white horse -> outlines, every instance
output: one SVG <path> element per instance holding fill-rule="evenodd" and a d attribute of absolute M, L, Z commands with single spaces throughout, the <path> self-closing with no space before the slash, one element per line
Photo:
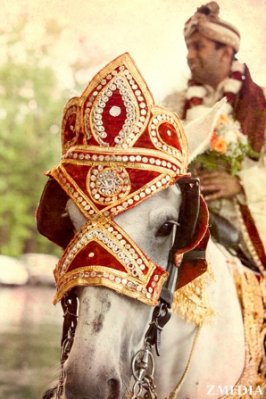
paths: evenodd
<path fill-rule="evenodd" d="M 158 399 L 166 399 L 177 385 L 176 397 L 183 399 L 206 399 L 210 394 L 213 399 L 223 396 L 218 387 L 231 387 L 235 385 L 243 371 L 245 360 L 245 341 L 242 315 L 232 273 L 220 248 L 210 241 L 207 248 L 207 260 L 212 269 L 213 277 L 206 288 L 209 298 L 209 305 L 213 312 L 213 316 L 199 327 L 174 313 L 162 333 L 161 356 L 156 358 L 156 369 L 155 380 Z M 64 365 L 64 390 L 63 397 L 67 399 L 122 399 L 129 388 L 131 375 L 131 359 L 142 346 L 145 332 L 150 321 L 153 309 L 147 305 L 103 287 L 85 287 L 77 289 L 79 301 L 79 316 L 73 345 L 68 358 Z M 172 239 L 171 221 L 177 221 L 181 199 L 181 192 L 177 187 L 172 186 L 164 191 L 160 192 L 132 209 L 116 217 L 115 220 L 150 258 L 162 267 L 166 267 Z M 201 121 L 202 138 L 195 124 L 188 127 L 190 140 L 190 150 L 193 157 L 203 150 L 206 131 Z M 85 218 L 70 200 L 66 207 L 77 232 L 85 222 Z M 201 143 L 201 149 L 193 143 Z M 198 135 L 196 142 L 193 132 Z M 206 126 L 211 124 L 206 120 Z"/>

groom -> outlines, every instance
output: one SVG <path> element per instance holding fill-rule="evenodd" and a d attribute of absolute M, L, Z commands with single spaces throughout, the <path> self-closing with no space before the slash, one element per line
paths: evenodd
<path fill-rule="evenodd" d="M 164 101 L 164 105 L 176 112 L 186 121 L 191 120 L 202 115 L 222 97 L 227 97 L 227 114 L 240 123 L 242 133 L 248 137 L 249 144 L 252 149 L 252 157 L 245 157 L 237 176 L 222 170 L 199 172 L 202 189 L 210 208 L 224 218 L 230 221 L 241 234 L 240 248 L 248 258 L 252 259 L 261 272 L 265 274 L 266 260 L 265 250 L 266 246 L 266 184 L 265 149 L 266 102 L 263 90 L 253 82 L 246 64 L 239 63 L 235 56 L 239 49 L 240 43 L 240 34 L 234 26 L 219 17 L 219 5 L 215 2 L 211 2 L 198 8 L 194 15 L 185 23 L 184 33 L 187 49 L 187 60 L 191 73 L 191 78 L 188 82 L 187 88 L 182 92 L 176 92 L 168 96 Z"/>

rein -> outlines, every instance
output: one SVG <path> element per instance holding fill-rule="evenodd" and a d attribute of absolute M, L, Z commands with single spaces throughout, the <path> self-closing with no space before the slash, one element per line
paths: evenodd
<path fill-rule="evenodd" d="M 62 336 L 61 341 L 61 345 L 62 349 L 60 362 L 61 364 L 61 374 L 58 385 L 56 395 L 56 399 L 60 399 L 63 394 L 63 388 L 65 376 L 64 374 L 64 370 L 63 366 L 69 355 L 71 348 L 73 344 L 78 317 L 78 299 L 76 295 L 70 290 L 70 294 L 62 298 L 61 304 L 64 312 L 63 316 L 64 318 Z"/>
<path fill-rule="evenodd" d="M 144 399 L 158 399 L 155 391 L 156 387 L 154 383 L 154 373 L 155 369 L 154 362 L 155 364 L 154 357 L 152 353 L 152 348 L 154 346 L 157 356 L 160 356 L 161 333 L 164 327 L 171 317 L 171 307 L 173 300 L 173 296 L 178 274 L 178 270 L 176 266 L 172 265 L 171 270 L 169 273 L 169 277 L 162 291 L 158 304 L 154 309 L 151 322 L 145 335 L 143 348 L 138 351 L 133 358 L 131 366 L 132 370 L 132 374 L 135 381 L 133 387 L 132 391 L 127 398 L 130 399 L 141 399 L 144 390 Z"/>

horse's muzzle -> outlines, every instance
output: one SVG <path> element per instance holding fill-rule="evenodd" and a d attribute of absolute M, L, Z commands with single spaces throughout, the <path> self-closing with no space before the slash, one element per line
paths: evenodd
<path fill-rule="evenodd" d="M 121 384 L 119 378 L 111 378 L 106 381 L 106 379 L 99 377 L 98 381 L 94 381 L 90 383 L 86 383 L 84 380 L 82 383 L 77 383 L 73 384 L 66 382 L 65 389 L 65 399 L 122 399 L 121 388 Z"/>

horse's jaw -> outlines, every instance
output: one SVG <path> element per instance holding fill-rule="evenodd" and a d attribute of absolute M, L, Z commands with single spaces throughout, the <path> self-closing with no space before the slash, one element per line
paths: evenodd
<path fill-rule="evenodd" d="M 64 366 L 65 375 L 64 394 L 67 399 L 121 399 L 127 390 L 131 376 L 131 359 L 143 344 L 144 335 L 151 317 L 152 308 L 138 301 L 122 296 L 111 290 L 101 287 L 87 287 L 82 290 L 80 297 L 80 313 L 74 341 L 69 357 Z M 105 352 L 107 347 L 109 352 Z"/>

